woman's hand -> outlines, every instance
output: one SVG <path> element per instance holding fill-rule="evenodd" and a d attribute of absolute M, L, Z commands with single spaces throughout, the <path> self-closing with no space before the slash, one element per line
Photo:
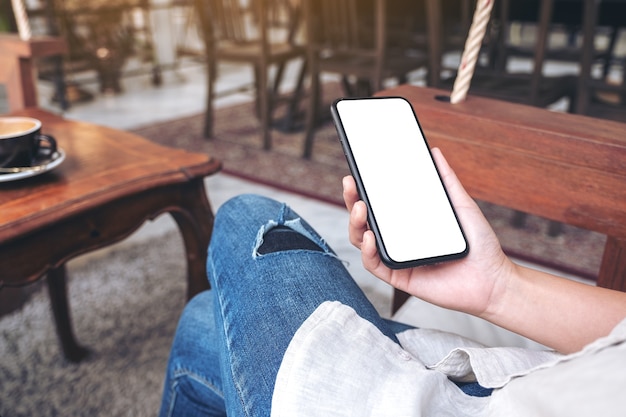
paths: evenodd
<path fill-rule="evenodd" d="M 343 180 L 343 195 L 347 208 L 350 212 L 349 235 L 351 243 L 361 250 L 363 264 L 368 271 L 397 288 L 417 297 L 442 307 L 466 312 L 476 315 L 483 315 L 498 299 L 498 293 L 507 285 L 506 281 L 514 267 L 511 261 L 505 256 L 493 231 L 477 205 L 466 192 L 438 148 L 433 150 L 433 156 L 467 237 L 470 249 L 469 254 L 463 259 L 434 265 L 396 270 L 388 268 L 379 257 L 373 232 L 369 230 L 367 222 L 367 212 L 364 202 L 359 199 L 354 180 L 350 175 Z"/>
<path fill-rule="evenodd" d="M 596 339 L 609 333 L 615 325 L 626 317 L 626 293 L 581 283 L 529 268 L 516 265 L 505 256 L 493 231 L 477 205 L 466 192 L 439 150 L 433 148 L 433 155 L 469 243 L 470 251 L 465 258 L 435 265 L 399 270 L 391 270 L 383 264 L 378 255 L 373 232 L 368 229 L 366 207 L 359 199 L 353 177 L 344 177 L 344 199 L 350 214 L 349 234 L 351 242 L 361 250 L 363 264 L 368 271 L 395 287 L 419 298 L 439 306 L 472 314 L 564 353 L 574 352 Z"/>

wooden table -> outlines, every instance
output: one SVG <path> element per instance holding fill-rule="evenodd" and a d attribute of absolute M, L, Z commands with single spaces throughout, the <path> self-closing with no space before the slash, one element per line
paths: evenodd
<path fill-rule="evenodd" d="M 579 115 L 553 112 L 544 109 L 469 95 L 465 102 L 453 105 L 437 98 L 449 97 L 449 91 L 403 85 L 378 93 L 405 97 L 411 102 L 430 145 L 440 147 L 463 184 L 474 198 L 607 235 L 607 240 L 597 282 L 601 286 L 626 291 L 626 124 Z"/>
<path fill-rule="evenodd" d="M 124 239 L 145 222 L 163 213 L 170 213 L 178 224 L 185 244 L 188 269 L 188 297 L 208 287 L 205 269 L 206 253 L 213 225 L 213 214 L 206 195 L 203 178 L 217 172 L 221 166 L 219 161 L 206 154 L 196 154 L 157 145 L 134 134 L 91 124 L 67 120 L 32 107 L 11 114 L 38 118 L 43 122 L 43 132 L 53 135 L 67 156 L 65 161 L 54 170 L 38 176 L 13 182 L 0 182 L 0 288 L 28 285 L 46 275 L 58 334 L 66 357 L 77 362 L 85 356 L 87 350 L 78 345 L 73 335 L 67 299 L 65 263 L 76 256 Z"/>

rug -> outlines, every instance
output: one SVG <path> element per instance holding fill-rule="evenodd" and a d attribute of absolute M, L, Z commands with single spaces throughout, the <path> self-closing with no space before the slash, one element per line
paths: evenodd
<path fill-rule="evenodd" d="M 193 151 L 209 153 L 223 161 L 225 172 L 235 176 L 334 204 L 343 205 L 341 190 L 341 178 L 349 172 L 334 126 L 329 119 L 316 130 L 312 159 L 308 160 L 301 158 L 304 142 L 303 131 L 288 132 L 277 129 L 272 130 L 272 150 L 263 151 L 258 121 L 253 110 L 253 105 L 249 103 L 215 110 L 215 137 L 209 140 L 202 137 L 204 115 L 196 115 L 164 123 L 138 128 L 134 132 L 161 144 Z M 511 220 L 515 214 L 512 210 L 483 202 L 478 202 L 495 230 L 508 254 L 519 259 L 532 262 L 589 279 L 595 279 L 598 273 L 606 236 L 564 225 L 559 236 L 552 237 L 547 233 L 551 224 L 548 220 L 529 215 L 523 228 L 511 227 Z M 342 94 L 337 85 L 326 85 L 324 92 L 324 100 L 327 104 Z"/>
<path fill-rule="evenodd" d="M 80 343 L 91 349 L 91 356 L 79 364 L 68 363 L 62 356 L 52 322 L 48 293 L 41 287 L 22 309 L 0 319 L 0 417 L 62 416 L 157 416 L 167 361 L 177 321 L 185 302 L 186 288 L 186 267 L 182 239 L 177 231 L 169 232 L 161 238 L 152 240 L 147 249 L 145 243 L 121 244 L 105 256 L 93 257 L 87 262 L 72 261 L 68 263 L 69 279 L 69 295 L 75 333 Z"/>

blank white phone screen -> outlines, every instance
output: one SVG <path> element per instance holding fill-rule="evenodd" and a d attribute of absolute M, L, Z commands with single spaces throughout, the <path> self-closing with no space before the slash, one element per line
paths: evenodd
<path fill-rule="evenodd" d="M 337 103 L 337 111 L 360 176 L 385 249 L 389 257 L 396 262 L 404 262 L 463 253 L 466 249 L 466 242 L 439 176 L 410 104 L 402 98 L 373 98 L 375 99 L 342 100 Z"/>

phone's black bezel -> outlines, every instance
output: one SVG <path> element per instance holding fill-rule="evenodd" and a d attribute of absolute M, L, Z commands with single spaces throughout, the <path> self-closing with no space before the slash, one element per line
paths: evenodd
<path fill-rule="evenodd" d="M 334 101 L 331 105 L 331 114 L 350 170 L 355 180 L 360 198 L 365 202 L 367 208 L 369 225 L 375 236 L 377 246 L 380 257 L 383 263 L 390 268 L 395 269 L 402 269 L 445 262 L 460 259 L 466 256 L 469 252 L 469 244 L 462 226 L 444 183 L 438 168 L 433 158 L 431 150 L 418 119 L 412 106 L 406 98 L 399 96 L 377 96 L 375 97 L 361 97 L 339 98 Z M 465 249 L 458 253 L 454 253 L 431 257 L 399 262 L 392 259 L 389 255 L 386 249 L 366 192 L 348 140 L 337 107 L 338 103 L 344 101 L 367 100 L 383 100 L 385 99 L 402 99 L 408 103 L 420 131 L 423 139 L 426 144 L 428 152 L 436 171 L 465 243 Z"/>

